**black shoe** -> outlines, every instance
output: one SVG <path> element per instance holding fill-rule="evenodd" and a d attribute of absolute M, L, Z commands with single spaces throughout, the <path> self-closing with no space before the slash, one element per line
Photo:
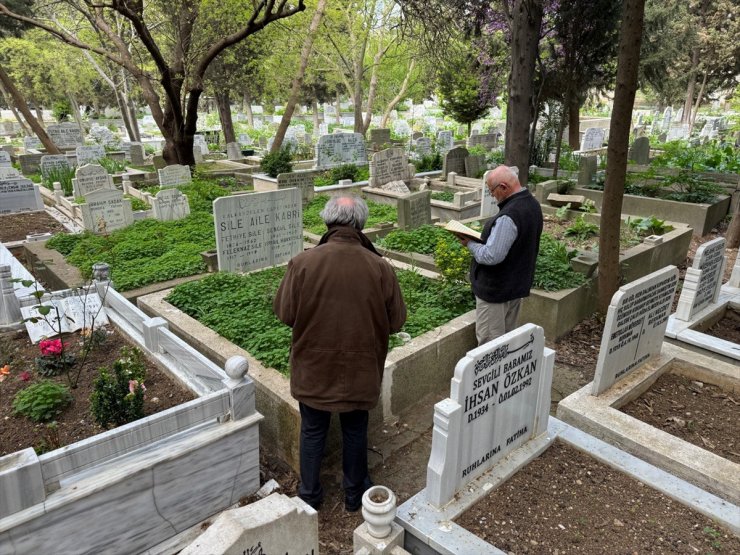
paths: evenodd
<path fill-rule="evenodd" d="M 305 499 L 301 498 L 304 502 L 313 508 L 314 510 L 319 511 L 323 500 L 314 501 L 312 502 Z"/>
<path fill-rule="evenodd" d="M 374 484 L 370 478 L 368 477 L 365 482 L 362 491 L 357 495 L 352 496 L 348 495 L 345 496 L 345 510 L 348 512 L 357 512 L 361 508 L 362 504 L 362 498 L 365 492 L 373 486 Z"/>

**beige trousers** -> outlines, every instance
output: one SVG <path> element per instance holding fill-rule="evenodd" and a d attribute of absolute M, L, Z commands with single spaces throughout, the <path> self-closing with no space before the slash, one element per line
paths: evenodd
<path fill-rule="evenodd" d="M 520 307 L 521 299 L 516 299 L 502 303 L 490 303 L 482 300 L 476 297 L 476 335 L 479 346 L 492 340 L 516 328 Z"/>

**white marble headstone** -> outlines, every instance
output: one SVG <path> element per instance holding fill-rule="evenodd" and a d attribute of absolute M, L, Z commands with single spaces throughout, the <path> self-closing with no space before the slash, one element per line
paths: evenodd
<path fill-rule="evenodd" d="M 192 179 L 189 165 L 170 165 L 158 170 L 158 174 L 160 187 L 165 187 L 187 185 L 191 183 Z"/>
<path fill-rule="evenodd" d="M 163 221 L 168 221 L 182 219 L 190 214 L 190 209 L 187 197 L 179 190 L 175 188 L 167 188 L 159 191 L 152 199 L 152 208 L 155 219 Z"/>
<path fill-rule="evenodd" d="M 396 120 L 393 124 L 393 130 L 395 134 L 401 137 L 408 137 L 411 133 L 411 128 L 406 120 Z"/>
<path fill-rule="evenodd" d="M 448 151 L 454 146 L 454 139 L 453 132 L 448 130 L 442 130 L 437 135 L 437 142 L 436 146 L 438 151 L 443 155 Z"/>
<path fill-rule="evenodd" d="M 432 142 L 431 138 L 425 137 L 419 137 L 414 143 L 414 150 L 418 156 L 422 156 L 430 154 L 432 149 Z"/>
<path fill-rule="evenodd" d="M 104 167 L 96 164 L 89 164 L 77 168 L 75 179 L 72 180 L 73 188 L 75 197 L 84 197 L 89 193 L 101 189 L 113 189 L 114 187 L 112 179 L 109 175 Z"/>
<path fill-rule="evenodd" d="M 439 507 L 445 504 L 471 481 L 526 442 L 546 432 L 550 408 L 550 392 L 555 351 L 545 349 L 543 328 L 532 324 L 526 324 L 509 333 L 468 352 L 456 365 L 449 398 L 435 404 L 434 424 L 431 453 L 427 469 L 427 500 L 433 505 Z"/>
<path fill-rule="evenodd" d="M 702 245 L 697 249 L 692 266 L 687 269 L 675 316 L 678 320 L 689 321 L 699 312 L 711 304 L 716 303 L 719 297 L 726 260 L 724 255 L 726 243 L 726 239 L 720 237 Z"/>
<path fill-rule="evenodd" d="M 322 135 L 319 140 L 315 148 L 316 154 L 316 168 L 320 169 L 329 168 L 344 164 L 348 164 L 364 165 L 368 163 L 365 142 L 363 135 L 359 133 L 341 133 L 343 134 Z"/>
<path fill-rule="evenodd" d="M 18 170 L 12 167 L 0 167 L 0 179 L 11 179 L 23 177 Z"/>
<path fill-rule="evenodd" d="M 47 126 L 47 133 L 56 146 L 60 148 L 73 148 L 84 144 L 83 134 L 79 126 L 74 123 L 61 123 L 59 124 L 51 124 Z"/>
<path fill-rule="evenodd" d="M 194 146 L 198 146 L 201 150 L 201 154 L 204 156 L 209 154 L 209 150 L 208 145 L 204 136 L 196 134 L 193 139 Z"/>
<path fill-rule="evenodd" d="M 0 169 L 5 168 L 11 168 L 12 166 L 10 154 L 4 150 L 0 150 Z"/>
<path fill-rule="evenodd" d="M 96 162 L 105 157 L 105 151 L 102 145 L 89 145 L 87 146 L 79 146 L 76 148 L 77 164 L 78 166 Z"/>
<path fill-rule="evenodd" d="M 35 136 L 31 137 L 24 137 L 24 149 L 28 150 L 31 149 L 38 149 L 43 148 L 43 145 L 39 139 Z"/>
<path fill-rule="evenodd" d="M 678 269 L 674 266 L 668 266 L 621 287 L 614 295 L 608 308 L 593 384 L 592 395 L 598 395 L 635 369 L 660 352 L 678 280 Z"/>
<path fill-rule="evenodd" d="M 601 128 L 589 128 L 585 130 L 581 143 L 580 150 L 583 151 L 601 148 L 603 144 L 605 136 L 605 130 Z"/>
<path fill-rule="evenodd" d="M 131 207 L 131 201 L 123 198 L 123 192 L 117 189 L 102 189 L 88 193 L 85 197 L 86 203 L 81 205 L 83 224 L 84 228 L 95 233 L 106 233 L 126 227 L 133 223 L 133 215 Z"/>
<path fill-rule="evenodd" d="M 7 214 L 43 210 L 44 206 L 38 185 L 34 184 L 31 180 L 21 177 L 17 177 L 6 179 L 0 179 L 0 214 Z"/>
<path fill-rule="evenodd" d="M 666 142 L 676 140 L 685 139 L 689 137 L 690 131 L 688 124 L 681 124 L 677 125 L 671 126 L 667 133 Z"/>
<path fill-rule="evenodd" d="M 482 183 L 481 198 L 481 207 L 480 218 L 487 218 L 496 215 L 499 211 L 497 202 L 490 192 L 486 184 L 487 170 L 484 174 Z"/>
<path fill-rule="evenodd" d="M 244 272 L 277 265 L 287 261 L 302 251 L 303 245 L 302 204 L 302 195 L 298 189 L 282 189 L 280 190 L 217 198 L 213 204 L 213 210 L 215 223 L 218 266 L 220 271 Z"/>
<path fill-rule="evenodd" d="M 406 181 L 411 179 L 411 173 L 409 167 L 407 155 L 403 148 L 390 148 L 378 152 L 373 155 L 370 167 L 370 187 L 379 187 L 392 181 Z"/>
<path fill-rule="evenodd" d="M 52 171 L 62 169 L 70 169 L 70 164 L 68 158 L 63 155 L 45 155 L 41 157 L 40 164 L 41 172 L 45 179 Z"/>

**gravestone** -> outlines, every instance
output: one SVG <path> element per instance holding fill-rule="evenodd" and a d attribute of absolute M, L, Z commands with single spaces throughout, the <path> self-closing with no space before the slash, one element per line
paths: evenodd
<path fill-rule="evenodd" d="M 406 120 L 396 120 L 393 124 L 393 130 L 395 134 L 401 137 L 408 137 L 411 133 L 411 128 Z"/>
<path fill-rule="evenodd" d="M 579 186 L 584 186 L 588 185 L 593 181 L 597 171 L 597 157 L 592 155 L 588 156 L 583 155 L 579 157 L 579 167 L 578 180 L 577 182 Z"/>
<path fill-rule="evenodd" d="M 242 160 L 241 148 L 238 142 L 231 142 L 226 145 L 227 152 L 227 156 L 228 160 Z"/>
<path fill-rule="evenodd" d="M 41 157 L 40 164 L 40 169 L 43 177 L 47 178 L 53 170 L 70 170 L 70 164 L 68 158 L 63 155 L 45 155 Z"/>
<path fill-rule="evenodd" d="M 678 269 L 674 266 L 669 266 L 621 287 L 614 295 L 608 308 L 594 380 L 592 394 L 598 395 L 645 362 L 652 356 L 660 353 L 674 295 L 678 281 Z"/>
<path fill-rule="evenodd" d="M 384 128 L 377 129 L 370 129 L 370 142 L 374 149 L 378 149 L 391 142 L 391 130 Z"/>
<path fill-rule="evenodd" d="M 88 137 L 88 139 L 97 143 L 100 145 L 111 146 L 117 144 L 118 140 L 108 128 L 103 126 L 98 125 L 94 125 L 90 130 Z"/>
<path fill-rule="evenodd" d="M 158 170 L 159 185 L 162 187 L 189 185 L 192 180 L 190 166 L 174 164 Z"/>
<path fill-rule="evenodd" d="M 421 157 L 427 155 L 431 154 L 432 150 L 432 142 L 431 138 L 425 137 L 421 137 L 415 140 L 414 149 L 417 155 Z"/>
<path fill-rule="evenodd" d="M 18 176 L 17 177 L 5 178 L 0 177 L 0 214 L 7 214 L 31 211 L 39 211 L 44 209 L 44 206 L 38 185 L 34 184 L 31 180 Z"/>
<path fill-rule="evenodd" d="M 580 150 L 583 151 L 602 148 L 605 137 L 605 130 L 601 128 L 589 128 L 585 130 L 580 146 Z"/>
<path fill-rule="evenodd" d="M 423 133 L 418 131 L 416 131 L 411 134 L 411 140 L 414 141 L 415 141 L 420 138 L 423 137 Z"/>
<path fill-rule="evenodd" d="M 163 156 L 161 155 L 154 155 L 152 159 L 152 164 L 156 170 L 160 170 L 165 168 L 166 166 L 167 168 L 167 163 Z"/>
<path fill-rule="evenodd" d="M 218 265 L 219 271 L 246 272 L 277 265 L 288 261 L 303 250 L 303 237 L 301 193 L 296 189 L 283 189 L 280 190 L 217 198 L 213 203 Z"/>
<path fill-rule="evenodd" d="M 481 193 L 481 205 L 480 218 L 486 218 L 491 217 L 497 214 L 499 210 L 496 200 L 491 194 L 486 184 L 486 180 L 488 173 L 488 171 L 484 174 L 483 179 Z"/>
<path fill-rule="evenodd" d="M 316 169 L 324 169 L 346 164 L 364 165 L 368 163 L 364 137 L 361 133 L 342 133 L 341 134 L 325 135 L 321 136 L 315 148 L 316 164 Z"/>
<path fill-rule="evenodd" d="M 178 220 L 184 218 L 190 214 L 190 209 L 188 199 L 181 191 L 176 188 L 170 188 L 159 191 L 151 200 L 154 218 L 158 220 L 165 221 Z"/>
<path fill-rule="evenodd" d="M 731 275 L 727 283 L 728 287 L 736 288 L 740 288 L 740 256 L 737 256 L 734 265 L 732 269 Z"/>
<path fill-rule="evenodd" d="M 672 119 L 672 108 L 673 107 L 670 106 L 666 107 L 663 113 L 663 117 L 662 128 L 664 130 L 669 130 Z"/>
<path fill-rule="evenodd" d="M 74 179 L 72 181 L 73 189 L 75 197 L 85 197 L 87 194 L 100 189 L 113 189 L 114 187 L 112 179 L 107 172 L 104 167 L 96 164 L 90 164 L 77 168 Z"/>
<path fill-rule="evenodd" d="M 132 142 L 130 146 L 130 156 L 132 165 L 141 166 L 145 164 L 145 152 L 144 147 L 141 143 L 137 142 Z"/>
<path fill-rule="evenodd" d="M 15 168 L 11 167 L 0 167 L 0 179 L 12 179 L 22 177 L 22 175 Z"/>
<path fill-rule="evenodd" d="M 466 156 L 464 163 L 465 167 L 465 174 L 466 176 L 475 178 L 485 167 L 485 157 L 478 155 Z"/>
<path fill-rule="evenodd" d="M 41 158 L 46 155 L 42 153 L 29 153 L 18 156 L 18 160 L 21 166 L 21 170 L 23 174 L 28 175 L 39 172 L 40 170 L 40 164 Z"/>
<path fill-rule="evenodd" d="M 92 145 L 88 146 L 78 146 L 76 149 L 77 165 L 80 166 L 85 164 L 94 163 L 105 157 L 105 151 L 102 145 Z"/>
<path fill-rule="evenodd" d="M 448 151 L 453 148 L 454 144 L 454 137 L 452 131 L 444 130 L 437 133 L 437 140 L 436 144 L 437 150 L 442 156 Z"/>
<path fill-rule="evenodd" d="M 544 347 L 544 333 L 542 328 L 533 324 L 525 324 L 519 328 L 470 351 L 457 363 L 451 383 L 451 396 L 435 404 L 432 447 L 428 465 L 426 490 L 428 502 L 437 507 L 443 506 L 471 481 L 491 468 L 517 448 L 547 431 L 554 352 Z"/>
<path fill-rule="evenodd" d="M 204 160 L 202 152 L 199 146 L 198 146 L 193 145 L 193 156 L 195 164 L 199 164 L 203 162 Z"/>
<path fill-rule="evenodd" d="M 686 272 L 675 316 L 678 320 L 689 321 L 699 312 L 708 306 L 717 302 L 719 297 L 726 260 L 724 255 L 726 240 L 720 237 L 702 245 L 697 249 L 692 266 Z"/>
<path fill-rule="evenodd" d="M 42 142 L 35 136 L 30 137 L 24 137 L 24 149 L 27 151 L 31 149 L 40 149 L 44 148 Z"/>
<path fill-rule="evenodd" d="M 11 157 L 9 153 L 8 152 L 4 150 L 0 150 L 0 168 L 7 168 L 12 167 Z"/>
<path fill-rule="evenodd" d="M 638 137 L 633 143 L 629 151 L 629 160 L 637 164 L 644 165 L 649 164 L 650 145 L 648 137 Z"/>
<path fill-rule="evenodd" d="M 465 159 L 469 156 L 469 152 L 465 147 L 459 146 L 451 149 L 446 153 L 444 157 L 442 173 L 441 177 L 443 180 L 447 178 L 448 173 L 453 172 L 461 176 L 466 176 L 465 167 Z"/>
<path fill-rule="evenodd" d="M 274 493 L 263 499 L 250 504 L 223 512 L 214 521 L 197 539 L 182 551 L 179 555 L 198 555 L 209 554 L 232 555 L 319 555 L 318 526 L 318 513 L 298 497 L 290 498 L 282 494 Z"/>
<path fill-rule="evenodd" d="M 688 138 L 690 133 L 689 127 L 688 123 L 675 126 L 671 126 L 668 131 L 666 138 L 666 141 L 670 141 L 684 139 Z"/>
<path fill-rule="evenodd" d="M 369 183 L 370 187 L 379 187 L 392 181 L 409 181 L 412 177 L 409 167 L 407 156 L 403 148 L 397 147 L 383 150 L 374 154 L 370 166 L 370 172 Z"/>
<path fill-rule="evenodd" d="M 70 148 L 68 149 L 75 148 L 84 144 L 83 134 L 79 126 L 74 123 L 63 123 L 59 124 L 51 124 L 47 126 L 47 133 L 56 146 L 61 149 Z"/>
<path fill-rule="evenodd" d="M 398 218 L 398 224 L 400 229 L 411 230 L 431 223 L 431 191 L 427 190 L 411 194 L 399 199 L 397 204 Z"/>
<path fill-rule="evenodd" d="M 479 145 L 483 147 L 488 150 L 498 147 L 498 133 L 486 133 L 484 134 L 479 134 L 471 135 L 468 139 L 467 144 L 468 148 Z"/>
<path fill-rule="evenodd" d="M 199 134 L 195 134 L 193 140 L 194 146 L 198 146 L 201 150 L 201 155 L 205 156 L 209 154 L 209 150 L 208 145 L 204 136 Z"/>
<path fill-rule="evenodd" d="M 321 123 L 320 125 L 319 123 L 318 134 L 321 135 L 325 135 L 329 134 L 329 124 L 327 123 Z"/>
<path fill-rule="evenodd" d="M 278 189 L 287 189 L 294 188 L 298 189 L 301 193 L 303 207 L 315 197 L 314 188 L 314 179 L 315 173 L 311 171 L 292 171 L 294 172 L 282 173 L 277 176 Z"/>
<path fill-rule="evenodd" d="M 85 197 L 86 203 L 81 205 L 83 227 L 94 233 L 104 234 L 119 229 L 124 228 L 133 223 L 133 215 L 131 207 L 131 201 L 123 198 L 123 192 L 117 189 L 102 189 L 88 193 Z"/>
<path fill-rule="evenodd" d="M 391 181 L 379 187 L 382 190 L 402 195 L 409 195 L 411 192 L 405 182 L 401 180 L 394 180 L 396 181 Z"/>

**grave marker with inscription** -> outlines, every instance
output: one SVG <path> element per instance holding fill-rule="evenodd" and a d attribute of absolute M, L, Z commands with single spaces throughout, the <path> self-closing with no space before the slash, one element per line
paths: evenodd
<path fill-rule="evenodd" d="M 222 197 L 215 200 L 213 206 L 216 235 L 218 265 L 219 271 L 246 272 L 283 263 L 302 251 L 303 245 L 302 206 L 301 193 L 298 189 L 282 189 L 282 190 Z"/>
<path fill-rule="evenodd" d="M 471 351 L 457 363 L 451 385 L 451 396 L 435 405 L 432 448 L 427 470 L 427 501 L 437 507 L 443 506 L 470 482 L 526 442 L 546 432 L 548 423 L 554 351 L 545 348 L 543 328 L 532 324 L 526 324 Z"/>
<path fill-rule="evenodd" d="M 629 160 L 637 164 L 645 165 L 649 163 L 650 145 L 648 137 L 637 137 L 629 150 Z"/>
<path fill-rule="evenodd" d="M 395 181 L 391 181 L 379 187 L 382 190 L 402 195 L 409 195 L 411 192 L 405 182 L 400 180 Z"/>
<path fill-rule="evenodd" d="M 131 201 L 123 198 L 123 192 L 116 189 L 102 189 L 88 193 L 85 197 L 86 203 L 81 205 L 83 224 L 84 228 L 95 233 L 103 234 L 126 227 L 133 223 L 133 215 L 131 207 Z"/>
<path fill-rule="evenodd" d="M 302 202 L 304 206 L 312 200 L 315 196 L 314 187 L 314 179 L 315 173 L 312 171 L 293 171 L 295 172 L 282 173 L 277 176 L 278 189 L 283 189 L 296 188 L 301 192 Z"/>
<path fill-rule="evenodd" d="M 400 229 L 411 230 L 431 223 L 431 191 L 427 190 L 411 194 L 399 199 L 397 208 L 398 218 L 398 224 Z"/>
<path fill-rule="evenodd" d="M 187 197 L 179 190 L 175 188 L 168 188 L 160 191 L 152 199 L 152 208 L 155 219 L 163 221 L 167 221 L 178 220 L 184 218 L 190 214 L 190 209 Z"/>
<path fill-rule="evenodd" d="M 484 174 L 483 179 L 481 193 L 481 205 L 480 218 L 486 218 L 491 217 L 497 214 L 499 210 L 496 200 L 491 194 L 486 183 L 488 171 Z"/>
<path fill-rule="evenodd" d="M 0 178 L 0 214 L 7 214 L 43 210 L 44 206 L 39 187 L 30 180 L 20 176 L 8 178 Z"/>
<path fill-rule="evenodd" d="M 409 181 L 412 177 L 409 167 L 407 156 L 403 148 L 391 148 L 375 153 L 370 164 L 370 172 L 369 185 L 372 187 L 379 187 L 392 181 Z"/>
<path fill-rule="evenodd" d="M 24 137 L 24 149 L 27 151 L 31 149 L 40 149 L 44 148 L 40 140 L 35 136 L 31 137 Z"/>
<path fill-rule="evenodd" d="M 691 267 L 687 269 L 675 316 L 678 320 L 689 321 L 699 312 L 708 306 L 718 301 L 726 260 L 724 254 L 726 243 L 726 239 L 721 237 L 701 245 L 697 250 Z"/>
<path fill-rule="evenodd" d="M 443 156 L 448 151 L 453 148 L 454 144 L 454 139 L 453 132 L 448 130 L 438 131 L 437 138 L 436 147 L 438 152 Z"/>
<path fill-rule="evenodd" d="M 105 151 L 102 145 L 90 145 L 86 146 L 79 146 L 75 149 L 77 160 L 77 165 L 80 166 L 86 164 L 98 162 L 100 159 L 105 157 Z"/>
<path fill-rule="evenodd" d="M 50 175 L 50 173 L 56 170 L 69 170 L 71 166 L 67 157 L 63 155 L 45 155 L 41 157 L 40 164 L 40 169 L 43 177 L 46 178 Z"/>
<path fill-rule="evenodd" d="M 480 145 L 489 150 L 498 147 L 498 133 L 486 133 L 482 134 L 471 135 L 468 139 L 467 144 L 468 148 L 475 146 Z"/>
<path fill-rule="evenodd" d="M 370 142 L 375 150 L 391 142 L 391 130 L 384 128 L 377 129 L 370 129 Z"/>
<path fill-rule="evenodd" d="M 465 147 L 459 146 L 461 147 L 455 147 L 451 149 L 445 154 L 443 164 L 442 174 L 441 178 L 446 179 L 448 173 L 453 172 L 460 176 L 465 176 L 465 160 L 469 155 L 468 151 Z"/>
<path fill-rule="evenodd" d="M 430 154 L 432 150 L 432 142 L 431 138 L 425 137 L 422 136 L 415 140 L 413 147 L 416 154 L 419 157 Z"/>
<path fill-rule="evenodd" d="M 474 178 L 478 176 L 481 171 L 485 169 L 485 156 L 476 155 L 472 155 L 466 157 L 464 161 L 465 169 L 465 175 Z"/>
<path fill-rule="evenodd" d="M 160 187 L 165 187 L 187 185 L 191 183 L 192 179 L 189 165 L 169 165 L 162 169 L 158 169 L 158 174 Z"/>
<path fill-rule="evenodd" d="M 63 123 L 59 124 L 52 124 L 47 126 L 47 133 L 56 146 L 63 149 L 66 148 L 75 148 L 84 144 L 83 134 L 79 126 L 74 123 Z"/>
<path fill-rule="evenodd" d="M 652 356 L 660 353 L 674 295 L 678 281 L 678 269 L 674 266 L 669 266 L 621 287 L 613 296 L 608 309 L 593 385 L 592 395 L 598 395 L 645 362 Z"/>
<path fill-rule="evenodd" d="M 11 179 L 23 177 L 15 168 L 11 167 L 0 167 L 0 179 Z"/>
<path fill-rule="evenodd" d="M 12 167 L 11 158 L 10 154 L 6 151 L 4 150 L 0 150 L 0 168 L 8 168 Z"/>
<path fill-rule="evenodd" d="M 77 168 L 75 177 L 72 181 L 73 189 L 75 197 L 84 197 L 89 193 L 101 189 L 113 189 L 114 187 L 112 179 L 107 172 L 104 167 L 96 164 L 90 164 Z"/>
<path fill-rule="evenodd" d="M 362 134 L 358 133 L 340 133 L 342 134 L 325 135 L 321 136 L 315 148 L 316 164 L 316 168 L 321 169 L 329 168 L 345 164 L 365 165 L 368 161 L 364 138 Z"/>
<path fill-rule="evenodd" d="M 597 149 L 602 147 L 605 137 L 605 130 L 601 128 L 589 128 L 585 130 L 581 143 L 580 148 L 581 151 Z"/>
<path fill-rule="evenodd" d="M 130 146 L 130 152 L 131 164 L 140 166 L 145 164 L 145 152 L 144 147 L 141 143 L 137 142 L 132 142 Z"/>

